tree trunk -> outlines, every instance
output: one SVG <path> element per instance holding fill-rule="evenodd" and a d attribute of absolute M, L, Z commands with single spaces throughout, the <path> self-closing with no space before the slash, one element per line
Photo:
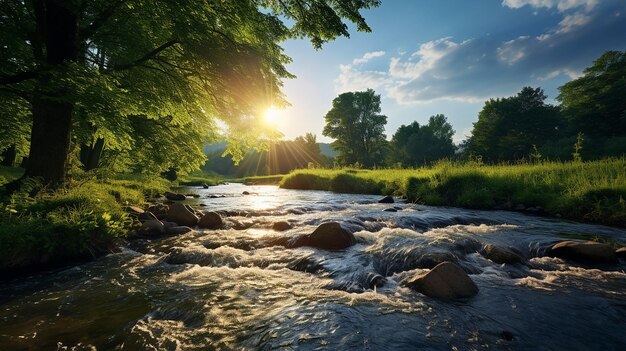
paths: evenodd
<path fill-rule="evenodd" d="M 81 145 L 80 156 L 81 163 L 83 164 L 83 170 L 88 171 L 99 167 L 101 157 L 103 152 L 105 141 L 103 138 L 98 138 L 95 143 L 91 145 L 85 144 Z"/>
<path fill-rule="evenodd" d="M 3 160 L 0 163 L 0 165 L 12 167 L 14 164 L 16 156 L 16 146 L 17 145 L 13 144 L 2 153 Z"/>
<path fill-rule="evenodd" d="M 33 124 L 31 138 L 31 145 L 26 172 L 26 176 L 33 177 L 42 177 L 46 183 L 56 186 L 61 184 L 65 180 L 70 142 L 70 137 L 74 107 L 72 103 L 62 101 L 63 96 L 72 92 L 66 87 L 58 87 L 51 91 L 47 87 L 50 82 L 50 77 L 44 77 L 39 80 L 39 85 L 41 94 L 33 99 L 32 106 Z M 41 16 L 37 16 L 37 27 L 42 28 L 45 35 L 46 57 L 46 65 L 53 71 L 62 70 L 65 63 L 76 60 L 78 55 L 78 34 L 79 22 L 78 14 L 69 7 L 68 3 L 60 0 L 44 0 L 45 13 Z"/>

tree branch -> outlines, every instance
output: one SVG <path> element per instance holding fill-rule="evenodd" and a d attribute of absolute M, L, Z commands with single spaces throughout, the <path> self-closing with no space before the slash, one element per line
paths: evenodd
<path fill-rule="evenodd" d="M 134 61 L 124 64 L 115 65 L 106 71 L 116 71 L 129 69 L 142 64 L 150 60 L 155 57 L 161 52 L 165 50 L 170 47 L 180 43 L 178 40 L 172 39 L 165 43 L 149 52 L 145 55 L 138 59 Z"/>

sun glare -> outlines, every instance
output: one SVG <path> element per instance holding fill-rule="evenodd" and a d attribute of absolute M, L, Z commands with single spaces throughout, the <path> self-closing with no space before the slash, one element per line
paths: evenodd
<path fill-rule="evenodd" d="M 277 124 L 279 117 L 279 112 L 276 108 L 272 107 L 271 107 L 266 110 L 266 111 L 264 115 L 264 119 L 265 123 L 272 125 L 273 125 Z"/>

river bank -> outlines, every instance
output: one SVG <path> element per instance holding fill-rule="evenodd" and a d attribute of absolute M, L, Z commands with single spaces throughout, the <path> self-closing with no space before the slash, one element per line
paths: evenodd
<path fill-rule="evenodd" d="M 119 241 L 141 224 L 132 215 L 132 206 L 142 207 L 146 202 L 146 197 L 152 197 L 169 189 L 170 183 L 164 179 L 135 175 L 117 175 L 112 177 L 80 176 L 69 181 L 66 187 L 52 192 L 45 189 L 31 195 L 32 190 L 40 186 L 35 180 L 28 180 L 20 191 L 9 197 L 0 197 L 0 278 L 6 279 L 79 262 L 84 262 L 119 249 Z M 18 168 L 1 167 L 0 172 L 0 186 L 20 177 L 23 171 Z"/>
<path fill-rule="evenodd" d="M 621 227 L 626 226 L 626 159 L 611 159 L 598 161 L 570 163 L 548 162 L 536 164 L 502 165 L 495 166 L 470 163 L 459 164 L 444 162 L 431 167 L 412 170 L 402 169 L 364 170 L 345 169 L 337 170 L 319 169 L 297 170 L 285 176 L 280 183 L 281 188 L 326 190 L 342 193 L 357 193 L 401 196 L 411 202 L 434 206 L 451 206 L 471 209 L 494 210 L 513 210 L 559 217 L 580 221 L 596 223 Z"/>

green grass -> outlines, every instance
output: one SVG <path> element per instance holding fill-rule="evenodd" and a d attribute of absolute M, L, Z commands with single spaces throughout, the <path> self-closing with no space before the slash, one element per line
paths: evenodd
<path fill-rule="evenodd" d="M 280 183 L 285 175 L 280 174 L 278 175 L 254 176 L 240 178 L 228 179 L 227 181 L 235 183 L 241 183 L 255 185 L 276 185 Z"/>
<path fill-rule="evenodd" d="M 87 178 L 73 179 L 66 188 L 50 192 L 44 189 L 33 196 L 29 195 L 29 191 L 40 185 L 32 179 L 26 180 L 21 190 L 10 197 L 0 198 L 0 271 L 2 276 L 8 276 L 31 270 L 36 270 L 74 261 L 88 259 L 110 251 L 118 239 L 125 236 L 135 223 L 124 210 L 125 205 L 143 205 L 146 197 L 167 190 L 170 183 L 164 179 L 132 175 L 120 175 L 110 179 Z"/>
<path fill-rule="evenodd" d="M 24 169 L 15 167 L 0 166 L 0 187 L 7 183 L 20 177 L 21 177 L 24 172 Z"/>
<path fill-rule="evenodd" d="M 178 179 L 179 185 L 184 186 L 202 186 L 205 184 L 210 185 L 208 186 L 216 185 L 223 181 L 223 177 L 215 173 L 209 173 L 199 170 L 188 175 L 182 176 Z"/>
<path fill-rule="evenodd" d="M 430 205 L 441 205 L 480 209 L 491 209 L 522 204 L 527 207 L 541 206 L 547 214 L 559 214 L 567 218 L 620 226 L 626 225 L 626 159 L 610 159 L 580 163 L 545 162 L 537 164 L 501 165 L 490 166 L 470 163 L 441 162 L 432 167 L 415 169 L 357 170 L 329 170 L 325 169 L 297 170 L 284 177 L 280 185 L 284 188 L 328 190 L 337 192 L 379 194 L 392 194 L 405 197 L 410 201 Z"/>

